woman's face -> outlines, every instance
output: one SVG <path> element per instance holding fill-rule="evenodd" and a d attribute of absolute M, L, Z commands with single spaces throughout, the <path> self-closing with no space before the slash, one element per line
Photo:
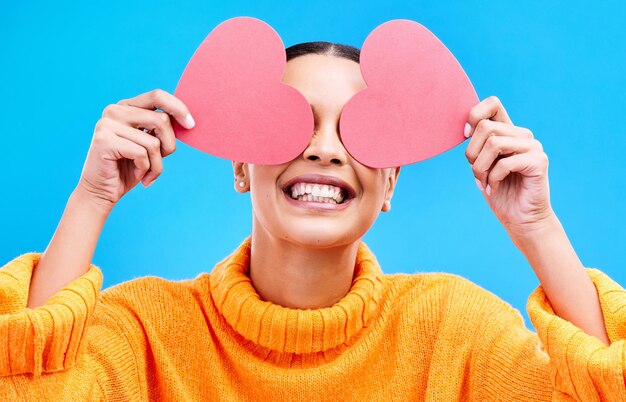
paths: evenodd
<path fill-rule="evenodd" d="M 357 63 L 341 57 L 309 54 L 288 61 L 283 81 L 301 92 L 311 105 L 314 115 L 315 127 L 310 143 L 300 156 L 289 162 L 278 165 L 256 165 L 234 162 L 235 188 L 242 193 L 250 189 L 253 212 L 253 234 L 263 231 L 267 235 L 304 246 L 320 248 L 352 244 L 363 236 L 373 224 L 381 210 L 386 211 L 390 206 L 384 202 L 391 199 L 400 168 L 375 169 L 364 166 L 351 157 L 342 144 L 338 131 L 341 112 L 347 101 L 366 86 Z M 248 183 L 242 189 L 238 184 L 242 180 Z"/>

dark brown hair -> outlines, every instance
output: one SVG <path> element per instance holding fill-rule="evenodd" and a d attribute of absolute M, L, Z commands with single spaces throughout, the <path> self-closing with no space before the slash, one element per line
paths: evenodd
<path fill-rule="evenodd" d="M 353 61 L 359 64 L 360 53 L 360 49 L 352 46 L 322 41 L 317 41 L 315 42 L 307 42 L 298 44 L 291 46 L 286 49 L 287 61 L 297 57 L 309 54 L 327 55 L 331 56 L 342 57 Z"/>

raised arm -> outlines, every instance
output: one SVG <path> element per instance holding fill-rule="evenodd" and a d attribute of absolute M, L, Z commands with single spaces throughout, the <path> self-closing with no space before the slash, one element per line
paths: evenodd
<path fill-rule="evenodd" d="M 69 283 L 86 273 L 91 263 L 95 248 L 105 222 L 110 211 L 93 202 L 92 198 L 80 186 L 71 194 L 59 224 L 49 244 L 32 275 L 28 297 L 27 308 L 35 308 L 41 306 L 52 296 Z"/>
<path fill-rule="evenodd" d="M 537 227 L 532 231 L 526 231 L 521 235 L 512 236 L 514 243 L 526 257 L 540 281 L 543 290 L 556 314 L 585 332 L 601 341 L 606 345 L 610 344 L 596 288 L 585 268 L 577 256 L 562 226 L 557 217 L 553 215 L 544 226 Z"/>
<path fill-rule="evenodd" d="M 45 301 L 67 284 L 85 273 L 91 262 L 100 233 L 111 210 L 121 198 L 141 181 L 147 188 L 163 171 L 162 159 L 175 151 L 176 141 L 170 118 L 176 118 L 184 127 L 191 127 L 194 123 L 187 108 L 179 99 L 162 90 L 155 90 L 106 107 L 101 118 L 96 125 L 92 141 L 78 185 L 70 197 L 61 220 L 32 277 L 27 306 L 33 308 L 43 305 Z M 165 113 L 155 111 L 161 108 Z"/>
<path fill-rule="evenodd" d="M 19 256 L 0 269 L 0 350 L 0 400 L 108 400 L 113 395 L 121 400 L 137 399 L 146 394 L 146 385 L 139 380 L 145 371 L 146 354 L 145 335 L 133 312 L 122 303 L 103 303 L 99 297 L 103 274 L 91 262 L 100 233 L 111 210 L 121 197 L 141 181 L 147 187 L 163 172 L 162 158 L 174 152 L 176 142 L 170 118 L 174 118 L 187 127 L 194 124 L 185 105 L 172 95 L 160 90 L 155 90 L 107 107 L 97 124 L 79 183 L 69 199 L 61 220 L 45 253 L 29 253 Z"/>
<path fill-rule="evenodd" d="M 609 340 L 604 325 L 597 293 L 568 239 L 550 204 L 548 173 L 548 158 L 540 142 L 535 139 L 531 131 L 525 128 L 514 126 L 498 98 L 489 97 L 474 107 L 469 113 L 466 136 L 471 138 L 466 150 L 466 156 L 472 168 L 477 185 L 482 192 L 489 206 L 506 230 L 514 243 L 526 257 L 540 281 L 557 314 L 608 345 Z"/>

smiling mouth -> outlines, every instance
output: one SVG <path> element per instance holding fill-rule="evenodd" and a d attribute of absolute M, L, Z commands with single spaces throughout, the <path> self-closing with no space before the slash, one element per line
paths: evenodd
<path fill-rule="evenodd" d="M 305 174 L 293 178 L 283 186 L 283 191 L 289 199 L 302 202 L 328 206 L 333 205 L 344 205 L 357 195 L 351 185 L 337 177 L 315 174 Z"/>
<path fill-rule="evenodd" d="M 351 198 L 346 189 L 339 187 L 327 184 L 301 182 L 297 182 L 283 190 L 290 198 L 298 201 L 322 203 L 338 204 L 342 204 L 347 200 Z"/>

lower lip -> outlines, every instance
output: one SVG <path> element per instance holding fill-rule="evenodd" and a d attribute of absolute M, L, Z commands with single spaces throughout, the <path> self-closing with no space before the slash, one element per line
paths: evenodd
<path fill-rule="evenodd" d="M 323 203 L 311 201 L 302 201 L 295 199 L 291 198 L 286 192 L 282 191 L 286 199 L 294 206 L 306 209 L 318 211 L 337 211 L 346 209 L 352 200 L 351 198 L 346 200 L 340 204 L 327 203 Z"/>

